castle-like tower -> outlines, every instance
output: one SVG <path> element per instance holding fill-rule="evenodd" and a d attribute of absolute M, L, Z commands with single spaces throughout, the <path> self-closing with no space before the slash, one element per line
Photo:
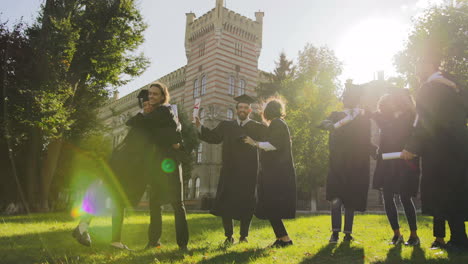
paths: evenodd
<path fill-rule="evenodd" d="M 222 120 L 235 118 L 235 102 L 233 98 L 242 94 L 255 95 L 255 89 L 259 80 L 258 61 L 262 46 L 263 12 L 255 12 L 255 19 L 250 19 L 225 8 L 222 0 L 216 0 L 215 8 L 198 18 L 194 13 L 186 13 L 185 49 L 187 60 L 186 66 L 158 79 L 167 85 L 171 94 L 171 104 L 179 104 L 190 116 L 196 98 L 201 98 L 201 106 L 200 115 L 205 125 L 209 127 L 213 127 Z M 221 164 L 221 146 L 202 143 L 196 154 L 197 164 L 193 170 L 192 177 L 186 185 L 186 199 L 198 202 L 203 196 L 215 196 Z M 112 128 L 111 136 L 115 146 L 124 138 L 127 132 L 125 121 L 139 111 L 136 96 L 140 90 L 149 87 L 146 85 L 120 99 L 116 96 L 105 106 L 100 110 L 99 117 L 105 124 Z"/>

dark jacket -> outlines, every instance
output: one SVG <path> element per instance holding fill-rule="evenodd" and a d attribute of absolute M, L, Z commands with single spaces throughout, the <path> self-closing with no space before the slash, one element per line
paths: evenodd
<path fill-rule="evenodd" d="M 268 128 L 266 140 L 277 149 L 273 151 L 261 151 L 261 169 L 259 177 L 257 190 L 258 195 L 257 204 L 255 215 L 259 218 L 264 219 L 288 219 L 295 218 L 296 208 L 296 176 L 291 146 L 291 139 L 289 129 L 285 121 L 281 119 L 274 119 Z"/>
<path fill-rule="evenodd" d="M 389 160 L 382 160 L 382 153 L 401 152 L 404 148 L 404 146 L 411 134 L 415 117 L 415 113 L 408 111 L 396 117 L 393 113 L 385 114 L 378 112 L 373 114 L 372 117 L 376 122 L 380 130 L 380 136 L 379 153 L 373 181 L 373 188 L 378 189 L 383 189 L 394 193 L 408 195 L 414 197 L 418 194 L 420 173 L 419 158 L 407 161 L 401 159 Z"/>
<path fill-rule="evenodd" d="M 376 147 L 371 143 L 370 130 L 370 119 L 368 115 L 362 114 L 349 123 L 337 129 L 331 131 L 329 137 L 329 172 L 326 185 L 326 196 L 327 200 L 332 201 L 337 198 L 342 200 L 346 208 L 352 208 L 359 211 L 365 211 L 366 209 L 369 185 L 370 155 L 376 151 Z M 327 121 L 331 123 L 335 123 L 346 117 L 346 112 L 332 112 Z"/>
<path fill-rule="evenodd" d="M 463 98 L 455 88 L 433 81 L 424 83 L 416 95 L 416 105 L 418 117 L 418 121 L 411 137 L 405 147 L 406 150 L 419 155 L 422 159 L 422 172 L 421 189 L 422 213 L 437 216 L 453 216 L 459 214 L 468 215 L 468 200 L 467 177 L 468 155 L 468 132 L 466 124 L 467 116 Z"/>
<path fill-rule="evenodd" d="M 149 136 L 149 144 L 146 151 L 141 157 L 148 155 L 149 159 L 147 171 L 153 199 L 157 203 L 164 204 L 182 201 L 183 197 L 182 180 L 182 174 L 181 165 L 178 159 L 178 150 L 174 150 L 172 144 L 182 143 L 181 130 L 180 124 L 169 105 L 161 105 L 147 115 L 141 115 L 136 119 L 133 120 L 132 125 L 139 128 L 143 128 Z"/>

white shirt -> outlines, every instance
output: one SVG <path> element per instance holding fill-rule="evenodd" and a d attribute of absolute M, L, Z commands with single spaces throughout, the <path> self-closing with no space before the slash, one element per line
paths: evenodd
<path fill-rule="evenodd" d="M 238 116 L 237 118 L 237 122 L 240 127 L 241 125 L 240 125 L 242 121 L 242 128 L 246 123 L 247 123 L 252 120 L 248 117 L 244 120 L 240 120 Z"/>

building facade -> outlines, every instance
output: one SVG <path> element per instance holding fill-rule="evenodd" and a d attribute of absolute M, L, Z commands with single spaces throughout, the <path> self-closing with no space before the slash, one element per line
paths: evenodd
<path fill-rule="evenodd" d="M 195 98 L 201 98 L 200 116 L 205 126 L 213 127 L 222 120 L 235 118 L 235 102 L 233 98 L 242 94 L 255 95 L 255 91 L 259 78 L 258 61 L 262 46 L 263 12 L 255 12 L 255 19 L 250 19 L 225 8 L 222 0 L 216 0 L 215 8 L 198 18 L 194 13 L 186 13 L 185 49 L 187 60 L 186 65 L 158 79 L 168 86 L 171 97 L 171 104 L 177 104 L 183 107 L 185 111 L 191 115 Z M 185 198 L 198 206 L 202 197 L 214 197 L 216 190 L 221 164 L 221 146 L 201 143 L 196 154 L 196 164 L 185 189 Z M 119 99 L 117 94 L 100 110 L 99 117 L 106 125 L 112 128 L 111 136 L 115 147 L 121 142 L 127 133 L 126 120 L 137 113 L 139 109 L 136 97 L 140 90 L 149 87 L 146 85 Z"/>

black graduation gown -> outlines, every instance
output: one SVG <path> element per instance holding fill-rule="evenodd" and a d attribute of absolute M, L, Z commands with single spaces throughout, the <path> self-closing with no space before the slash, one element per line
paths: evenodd
<path fill-rule="evenodd" d="M 223 143 L 222 148 L 222 165 L 214 204 L 211 213 L 217 216 L 223 216 L 232 218 L 238 220 L 252 216 L 255 208 L 255 192 L 258 170 L 258 156 L 257 149 L 243 142 L 242 136 L 248 136 L 257 141 L 261 141 L 266 132 L 266 127 L 257 121 L 251 120 L 241 127 L 235 119 L 231 121 L 222 121 L 212 130 L 202 126 L 201 130 L 200 139 L 208 143 L 213 144 Z"/>
<path fill-rule="evenodd" d="M 136 206 L 140 200 L 145 190 L 149 180 L 147 175 L 148 165 L 150 161 L 148 153 L 148 147 L 150 144 L 150 139 L 149 134 L 144 128 L 134 127 L 135 120 L 143 117 L 141 113 L 140 113 L 128 120 L 127 124 L 131 128 L 123 141 L 113 152 L 109 161 L 109 165 L 113 172 L 117 180 L 108 179 L 107 182 L 112 190 L 113 198 L 125 205 L 128 201 L 130 206 Z"/>
<path fill-rule="evenodd" d="M 405 149 L 421 156 L 422 162 L 421 196 L 423 213 L 435 216 L 441 216 L 468 215 L 468 200 L 467 177 L 468 155 L 468 133 L 466 122 L 467 115 L 462 97 L 454 88 L 433 81 L 423 84 L 416 96 L 416 103 L 418 118 L 418 122 L 407 144 Z"/>
<path fill-rule="evenodd" d="M 346 208 L 352 208 L 359 211 L 365 211 L 366 209 L 369 184 L 370 158 L 370 154 L 375 153 L 376 148 L 371 142 L 370 118 L 366 115 L 360 115 L 351 122 L 337 129 L 330 132 L 329 139 L 329 172 L 326 185 L 326 200 L 331 201 L 339 197 L 342 200 Z M 335 123 L 347 116 L 345 112 L 334 112 L 329 116 L 328 120 Z"/>
<path fill-rule="evenodd" d="M 398 194 L 402 194 L 416 197 L 419 187 L 419 177 L 420 173 L 419 158 L 407 161 L 401 159 L 389 160 L 382 160 L 381 153 L 401 152 L 411 133 L 415 117 L 415 113 L 408 111 L 396 117 L 390 114 L 375 113 L 371 116 L 376 122 L 380 129 L 380 133 L 379 156 L 374 174 L 373 188 L 381 190 L 382 189 Z"/>
<path fill-rule="evenodd" d="M 149 135 L 151 144 L 147 148 L 147 152 L 141 155 L 148 155 L 150 160 L 147 167 L 147 173 L 154 202 L 162 205 L 182 201 L 183 197 L 182 184 L 182 175 L 181 164 L 178 158 L 179 150 L 173 150 L 172 145 L 178 143 L 182 143 L 182 139 L 180 129 L 180 124 L 169 105 L 163 105 L 158 107 L 146 116 L 140 115 L 138 119 L 134 120 L 133 124 L 146 130 Z"/>
<path fill-rule="evenodd" d="M 295 218 L 296 208 L 296 176 L 291 146 L 291 139 L 289 129 L 285 121 L 281 119 L 274 119 L 268 128 L 266 140 L 277 149 L 273 151 L 261 151 L 260 157 L 261 165 L 257 189 L 257 204 L 255 214 L 259 219 L 290 219 Z"/>

